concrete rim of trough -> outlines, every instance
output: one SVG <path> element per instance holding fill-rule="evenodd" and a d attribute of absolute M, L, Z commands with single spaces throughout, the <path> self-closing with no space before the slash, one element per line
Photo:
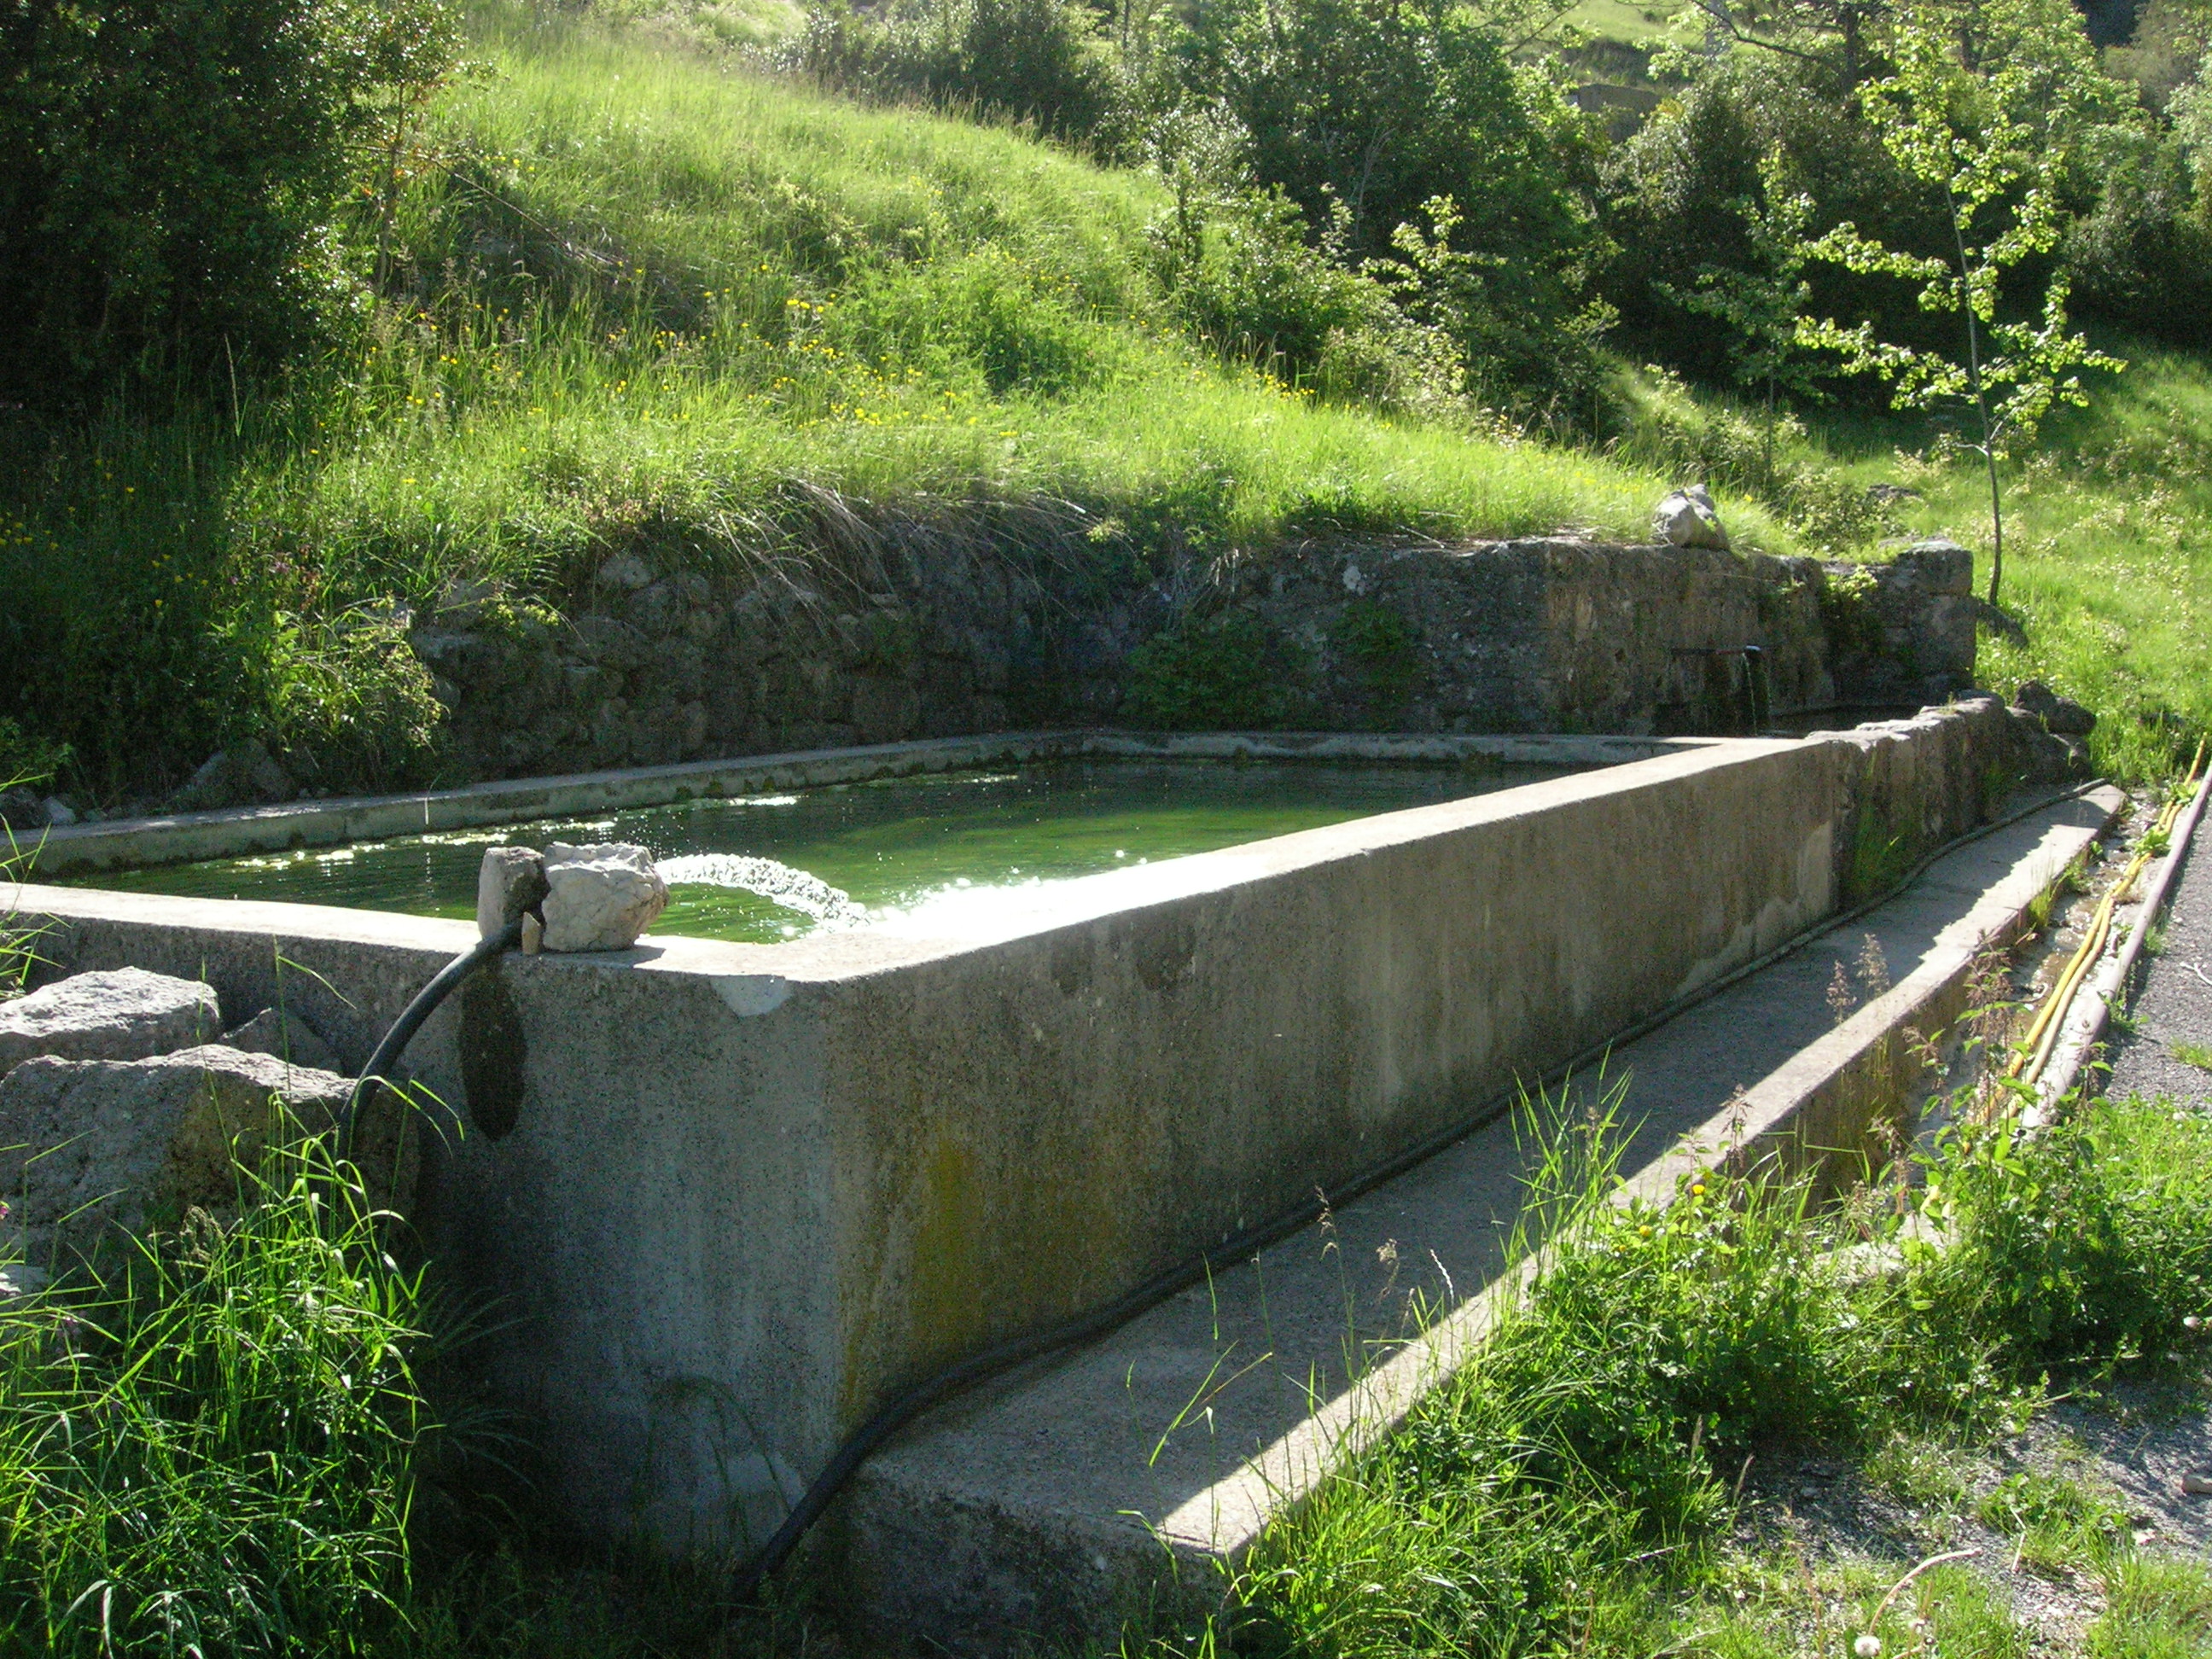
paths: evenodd
<path fill-rule="evenodd" d="M 1775 752 L 1802 750 L 1802 739 L 1387 736 L 1383 734 L 1196 734 L 1189 738 L 1096 732 L 1059 737 L 1056 754 L 1340 762 L 1388 757 L 1431 765 L 1472 756 L 1504 763 L 1581 765 L 1590 769 L 1506 789 L 1391 811 L 1206 852 L 1069 879 L 1023 896 L 1004 910 L 953 924 L 892 921 L 760 944 L 649 933 L 628 951 L 530 957 L 531 962 L 574 969 L 699 975 L 714 978 L 726 1004 L 740 1013 L 778 1006 L 793 984 L 852 980 L 1074 926 L 1118 912 L 1135 913 L 1477 824 L 1540 814 L 1573 799 L 1634 792 Z M 285 901 L 195 897 L 19 882 L 5 907 L 27 914 L 211 928 L 228 933 L 402 946 L 452 957 L 476 942 L 472 921 Z M 901 776 L 955 756 L 1009 751 L 963 741 L 893 747 L 909 763 Z M 255 833 L 282 809 L 248 809 L 216 817 L 225 832 Z M 149 837 L 191 835 L 198 827 L 149 819 L 135 830 Z M 662 781 L 669 768 L 606 776 Z M 404 797 L 389 803 L 413 811 L 428 797 Z M 1040 758 L 1043 739 L 1023 739 L 1026 755 Z M 773 757 L 749 766 L 784 768 L 790 757 Z"/>
<path fill-rule="evenodd" d="M 1773 1164 L 1792 1170 L 1824 1164 L 1881 1102 L 1907 1094 L 1919 1074 L 1919 1058 L 1907 1032 L 1940 1033 L 1963 1015 L 1976 958 L 2026 931 L 2037 901 L 2060 884 L 2126 805 L 2126 795 L 2113 786 L 2093 783 L 2040 801 L 1988 827 L 1990 832 L 2082 799 L 2098 813 L 2094 823 L 2068 827 L 2020 860 L 1939 935 L 1937 946 L 1912 972 L 1676 1141 L 1620 1188 L 1612 1201 L 1665 1206 L 1698 1171 L 1727 1166 L 1743 1171 Z M 1173 1601 L 1225 1582 L 1214 1567 L 1240 1561 L 1270 1523 L 1297 1509 L 1332 1475 L 1389 1433 L 1428 1392 L 1473 1358 L 1501 1316 L 1551 1257 L 1555 1247 L 1543 1245 L 1446 1316 L 1402 1346 L 1228 1474 L 1151 1519 L 1122 1511 L 1123 1528 L 1095 1528 L 1084 1535 L 1083 1550 L 1142 1556 L 1137 1576 L 1154 1578 Z M 923 1500 L 902 1472 L 873 1494 L 866 1474 L 845 1504 L 911 1508 Z M 1833 918 L 1775 954 L 1787 954 L 1898 895 Z M 1047 1369 L 1067 1359 L 1058 1352 L 1034 1362 Z M 1946 855 L 1979 835 L 1948 842 Z M 1002 1523 L 1018 1531 L 1023 1523 L 1010 1514 Z M 927 1417 L 908 1431 L 927 1436 Z M 1088 1564 L 1103 1573 L 1103 1553 Z M 1042 1528 L 1030 1545 L 1044 1549 Z"/>
<path fill-rule="evenodd" d="M 45 831 L 29 848 L 43 874 L 68 876 L 600 812 L 1004 764 L 1091 757 L 1447 764 L 1480 758 L 1505 764 L 1610 766 L 1705 746 L 1726 739 L 1622 736 L 1286 732 L 1152 733 L 1098 728 L 1023 732 L 717 759 L 555 776 L 495 781 L 429 792 L 330 799 L 81 823 Z"/>

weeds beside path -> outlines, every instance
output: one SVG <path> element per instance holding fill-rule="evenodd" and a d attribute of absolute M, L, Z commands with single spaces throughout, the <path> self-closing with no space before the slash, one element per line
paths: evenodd
<path fill-rule="evenodd" d="M 2178 1493 L 2154 1516 L 2140 1487 L 2203 1439 L 2202 1419 L 2180 1418 L 2171 1452 L 2136 1452 L 2136 1474 L 2118 1472 L 2135 1426 L 2113 1426 L 2088 1404 L 2116 1387 L 2138 1426 L 2158 1401 L 2201 1413 L 2206 1395 L 2195 1322 L 2212 1294 L 2212 1117 L 2133 1099 L 2079 1109 L 2040 1134 L 1966 1114 L 1938 1141 L 1917 1190 L 1888 1176 L 1836 1210 L 1813 1208 L 1802 1188 L 1705 1174 L 1662 1211 L 1593 1205 L 1551 1269 L 1479 1358 L 1417 1410 L 1405 1426 L 1266 1539 L 1238 1589 L 1252 1612 L 1225 1635 L 1238 1651 L 1342 1656 L 1847 1653 L 1892 1586 L 1928 1557 L 1972 1547 L 1980 1554 L 1937 1565 L 1891 1602 L 1877 1632 L 1889 1654 L 2195 1653 L 2211 1635 L 2189 1610 L 2212 1604 L 2212 1577 L 2169 1549 L 2194 1537 Z"/>

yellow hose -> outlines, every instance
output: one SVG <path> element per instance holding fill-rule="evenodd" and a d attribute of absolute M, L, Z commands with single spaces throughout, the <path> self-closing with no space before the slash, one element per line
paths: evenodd
<path fill-rule="evenodd" d="M 2148 836 L 2146 842 L 2099 903 L 2089 927 L 2036 1017 L 2007 1068 L 2006 1076 L 2033 1083 L 2040 1076 L 2059 1037 L 2064 1012 L 2110 938 L 2114 912 L 2122 896 L 2132 889 L 2154 855 Z M 2180 812 L 2194 793 L 2207 742 L 2201 739 L 2181 789 L 2168 800 L 2156 821 L 2155 836 L 2169 836 Z"/>

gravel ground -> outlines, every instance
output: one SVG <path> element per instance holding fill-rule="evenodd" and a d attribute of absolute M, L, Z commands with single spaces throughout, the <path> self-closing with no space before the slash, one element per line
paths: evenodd
<path fill-rule="evenodd" d="M 2005 1480 L 2025 1470 L 2066 1476 L 2122 1513 L 2138 1552 L 2203 1559 L 2212 1549 L 2212 1498 L 2185 1495 L 2179 1482 L 2184 1471 L 2212 1468 L 2212 1418 L 2208 1418 L 2206 1383 L 2129 1384 L 2095 1401 L 2061 1401 L 2023 1434 L 1987 1452 L 1957 1457 L 1954 1468 L 1964 1495 L 1945 1501 L 1917 1503 L 1873 1480 L 1850 1463 L 1812 1455 L 1769 1457 L 1747 1478 L 1735 1541 L 1740 1548 L 1764 1555 L 1787 1551 L 1814 1570 L 1856 1564 L 1875 1569 L 1893 1581 L 1932 1553 L 1968 1548 L 1979 1551 L 1966 1565 L 2006 1601 L 2041 1655 L 2079 1655 L 2085 1632 L 2104 1609 L 2103 1589 L 2094 1576 L 2075 1567 L 2035 1567 L 2019 1559 L 2015 1540 L 1983 1523 L 1975 1507 Z"/>
<path fill-rule="evenodd" d="M 2175 1045 L 2193 1045 L 2212 1050 L 2212 812 L 2208 812 L 2186 854 L 2165 923 L 2162 949 L 2147 953 L 2136 974 L 2131 1009 L 2137 1029 L 2131 1033 L 2114 1035 L 2107 1051 L 2113 1070 L 2107 1087 L 2112 1094 L 2168 1095 L 2178 1100 L 2212 1106 L 2212 1073 L 2176 1057 Z"/>

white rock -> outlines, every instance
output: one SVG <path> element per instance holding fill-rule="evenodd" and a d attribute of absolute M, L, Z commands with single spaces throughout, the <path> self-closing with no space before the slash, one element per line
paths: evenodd
<path fill-rule="evenodd" d="M 49 826 L 59 828 L 76 824 L 79 821 L 77 813 L 58 796 L 50 796 L 42 802 Z"/>
<path fill-rule="evenodd" d="M 555 842 L 544 854 L 544 867 L 549 890 L 542 906 L 544 926 L 543 945 L 549 952 L 628 949 L 662 912 L 667 901 L 667 888 L 644 848 L 623 843 L 577 847 Z"/>
<path fill-rule="evenodd" d="M 222 1037 L 222 1045 L 245 1052 L 276 1056 L 296 1067 L 335 1073 L 341 1070 L 340 1060 L 328 1044 L 301 1018 L 288 1011 L 270 1007 Z"/>
<path fill-rule="evenodd" d="M 72 1234 L 92 1232 L 110 1223 L 129 1229 L 173 1223 L 191 1206 L 228 1210 L 239 1202 L 239 1183 L 233 1154 L 251 1169 L 278 1120 L 273 1100 L 282 1097 L 311 1132 L 329 1127 L 353 1088 L 350 1081 L 332 1073 L 288 1065 L 274 1056 L 208 1044 L 136 1061 L 73 1060 L 42 1056 L 24 1061 L 0 1080 L 0 1188 L 16 1207 L 13 1219 L 31 1227 L 62 1224 Z"/>
<path fill-rule="evenodd" d="M 480 868 L 477 902 L 477 918 L 480 938 L 490 938 L 536 908 L 548 891 L 541 854 L 529 848 L 497 846 L 486 848 Z"/>
<path fill-rule="evenodd" d="M 216 992 L 204 983 L 128 968 L 75 975 L 0 1006 L 0 1077 L 33 1055 L 53 1055 L 70 1060 L 136 1060 L 210 1040 L 222 1028 Z"/>
<path fill-rule="evenodd" d="M 1729 550 L 1729 541 L 1708 490 L 1701 484 L 1671 493 L 1659 503 L 1653 514 L 1652 533 L 1655 540 L 1680 547 Z"/>

